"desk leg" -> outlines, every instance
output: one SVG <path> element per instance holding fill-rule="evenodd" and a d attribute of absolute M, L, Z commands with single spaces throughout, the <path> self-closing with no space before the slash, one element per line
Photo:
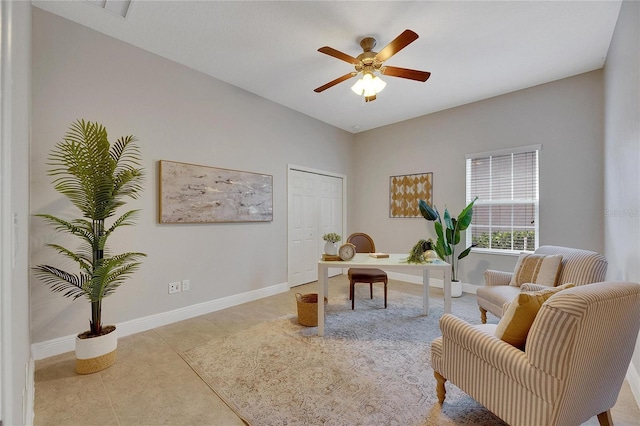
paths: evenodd
<path fill-rule="evenodd" d="M 444 278 L 443 282 L 444 292 L 444 313 L 451 313 L 452 308 L 451 293 L 451 268 L 445 268 L 443 272 L 444 272 Z"/>
<path fill-rule="evenodd" d="M 318 291 L 318 336 L 324 336 L 324 327 L 325 307 L 324 300 L 325 296 L 328 296 L 328 268 L 322 265 L 318 265 L 318 279 L 317 283 Z"/>
<path fill-rule="evenodd" d="M 427 268 L 423 269 L 423 303 L 424 315 L 428 315 L 429 311 L 429 296 L 430 276 L 430 272 Z"/>

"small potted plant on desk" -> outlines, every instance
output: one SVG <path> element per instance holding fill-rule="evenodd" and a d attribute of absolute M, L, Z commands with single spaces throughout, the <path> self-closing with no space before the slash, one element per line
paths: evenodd
<path fill-rule="evenodd" d="M 420 263 L 433 262 L 434 260 L 439 258 L 437 254 L 434 249 L 434 245 L 433 241 L 430 237 L 428 240 L 420 239 L 414 246 L 408 256 L 407 261 L 409 263 Z"/>
<path fill-rule="evenodd" d="M 324 250 L 325 254 L 330 255 L 337 255 L 338 249 L 337 243 L 341 241 L 341 236 L 336 233 L 328 233 L 323 235 L 323 239 L 326 243 L 325 242 Z"/>
<path fill-rule="evenodd" d="M 108 140 L 106 128 L 99 124 L 79 120 L 72 125 L 62 141 L 57 144 L 50 154 L 50 175 L 55 177 L 54 184 L 56 190 L 68 198 L 82 212 L 82 217 L 68 221 L 49 214 L 37 214 L 59 231 L 63 231 L 81 239 L 83 244 L 79 250 L 74 251 L 57 244 L 46 245 L 79 265 L 80 273 L 70 273 L 50 265 L 39 265 L 33 268 L 37 277 L 54 291 L 75 299 L 84 296 L 89 300 L 91 307 L 90 329 L 78 335 L 76 339 L 76 371 L 81 374 L 95 373 L 109 367 L 115 362 L 117 342 L 115 326 L 102 324 L 102 299 L 112 294 L 140 265 L 139 259 L 146 254 L 135 252 L 116 254 L 109 253 L 106 247 L 107 240 L 118 227 L 134 225 L 133 218 L 139 210 L 132 210 L 123 214 L 107 226 L 106 221 L 115 215 L 117 208 L 125 204 L 124 197 L 137 198 L 142 188 L 143 171 L 139 167 L 140 155 L 133 136 L 122 137 L 111 145 Z"/>

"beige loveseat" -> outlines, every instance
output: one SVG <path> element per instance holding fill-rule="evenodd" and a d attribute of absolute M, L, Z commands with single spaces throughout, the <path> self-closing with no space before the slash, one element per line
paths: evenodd
<path fill-rule="evenodd" d="M 592 251 L 548 245 L 540 247 L 533 253 L 539 255 L 562 255 L 562 261 L 556 285 L 561 285 L 567 283 L 573 283 L 578 286 L 586 284 L 604 281 L 608 264 L 606 258 L 600 254 Z M 514 272 L 507 272 L 488 270 L 485 273 L 485 286 L 477 289 L 476 297 L 481 314 L 481 323 L 486 323 L 486 315 L 487 311 L 501 319 L 504 304 L 514 299 L 520 291 L 519 287 L 509 285 Z"/>
<path fill-rule="evenodd" d="M 560 426 L 579 425 L 597 415 L 601 425 L 613 425 L 609 410 L 615 404 L 633 352 L 640 325 L 640 283 L 603 282 L 578 286 L 558 292 L 543 303 L 532 324 L 523 351 L 494 336 L 496 324 L 472 325 L 450 314 L 443 315 L 440 320 L 442 336 L 434 340 L 431 347 L 432 365 L 438 383 L 436 391 L 441 404 L 445 398 L 445 380 L 450 381 L 510 425 L 515 426 Z"/>

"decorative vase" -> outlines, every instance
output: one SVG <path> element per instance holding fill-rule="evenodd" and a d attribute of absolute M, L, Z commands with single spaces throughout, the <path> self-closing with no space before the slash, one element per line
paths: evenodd
<path fill-rule="evenodd" d="M 116 359 L 117 339 L 116 326 L 106 326 L 102 329 L 109 330 L 106 334 L 95 337 L 80 338 L 89 332 L 80 333 L 76 338 L 76 372 L 79 374 L 92 374 L 103 370 L 113 365 Z"/>
<path fill-rule="evenodd" d="M 429 262 L 433 262 L 433 261 L 438 259 L 439 258 L 437 254 L 438 253 L 433 250 L 426 250 L 424 253 L 424 257 L 425 261 Z"/>
<path fill-rule="evenodd" d="M 457 298 L 462 296 L 462 284 L 459 280 L 453 281 L 452 279 L 451 284 L 451 297 Z"/>
<path fill-rule="evenodd" d="M 338 248 L 337 243 L 332 243 L 334 242 L 327 241 L 324 246 L 324 253 L 328 255 L 337 255 L 338 251 Z"/>

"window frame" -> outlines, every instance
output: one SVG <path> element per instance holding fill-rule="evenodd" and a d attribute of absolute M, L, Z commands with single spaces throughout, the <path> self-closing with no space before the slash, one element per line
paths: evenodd
<path fill-rule="evenodd" d="M 489 158 L 536 152 L 535 158 L 536 162 L 535 169 L 535 194 L 536 198 L 533 200 L 517 200 L 511 199 L 508 204 L 529 203 L 533 201 L 534 207 L 534 230 L 535 240 L 533 250 L 526 250 L 528 252 L 532 252 L 539 247 L 539 241 L 540 225 L 539 218 L 540 196 L 540 152 L 542 149 L 542 145 L 538 144 L 498 150 L 468 154 L 465 157 L 465 167 L 466 203 L 473 201 L 471 191 L 472 178 L 470 169 L 471 161 L 482 158 Z M 478 248 L 474 247 L 472 251 L 478 253 L 509 255 L 517 255 L 525 250 L 521 250 L 488 248 Z M 474 203 L 474 208 L 478 205 L 492 206 L 506 204 L 506 201 L 494 200 L 483 201 L 479 199 Z M 473 229 L 475 225 L 472 220 L 472 223 L 466 231 L 465 236 L 467 246 L 472 245 Z M 489 222 L 489 234 L 491 234 L 491 226 L 505 228 L 504 224 L 498 226 Z M 513 233 L 514 226 L 512 222 L 508 227 L 511 227 Z M 513 188 L 513 179 L 511 183 Z"/>

